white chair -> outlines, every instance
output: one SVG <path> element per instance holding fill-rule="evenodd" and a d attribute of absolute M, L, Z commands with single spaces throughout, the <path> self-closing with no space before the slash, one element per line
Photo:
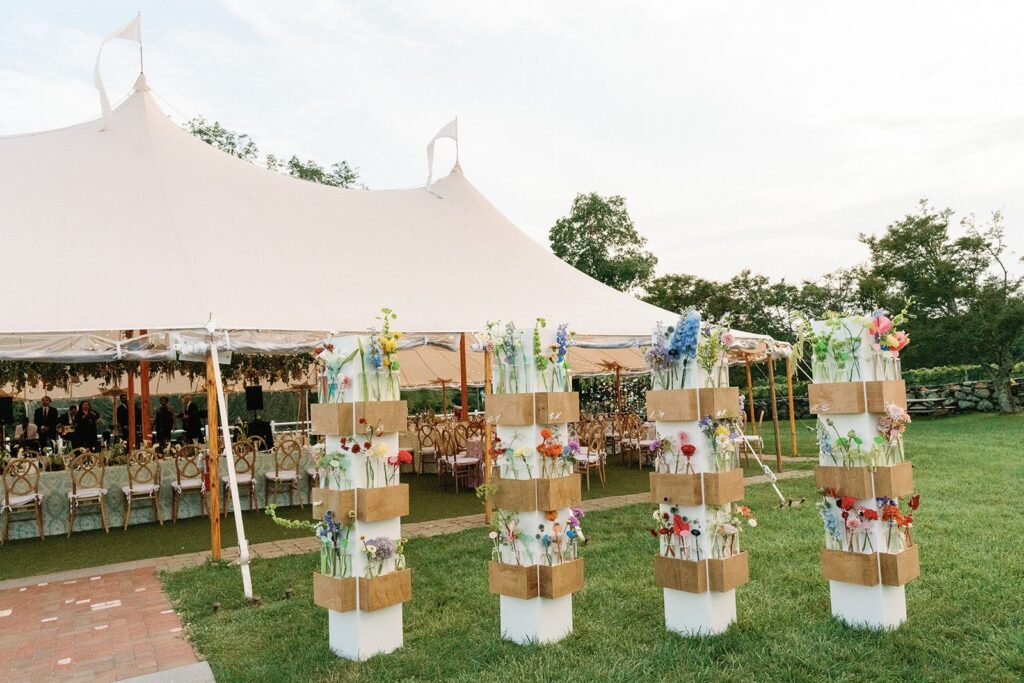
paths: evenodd
<path fill-rule="evenodd" d="M 265 473 L 265 504 L 275 502 L 282 486 L 286 488 L 288 495 L 288 504 L 293 505 L 293 496 L 299 494 L 299 469 L 302 453 L 302 444 L 298 439 L 286 438 L 279 441 L 274 452 L 274 470 Z M 299 497 L 300 507 L 303 507 L 301 495 Z M 269 491 L 272 485 L 274 492 Z"/>
<path fill-rule="evenodd" d="M 141 448 L 130 455 L 126 466 L 129 484 L 121 489 L 125 499 L 125 507 L 123 525 L 125 531 L 128 527 L 132 508 L 133 500 L 150 500 L 154 518 L 162 525 L 163 522 L 159 503 L 160 481 L 160 462 L 152 451 Z"/>
<path fill-rule="evenodd" d="M 4 519 L 0 545 L 7 541 L 12 514 L 32 510 L 35 514 L 40 540 L 44 540 L 44 530 L 41 501 L 42 497 L 39 492 L 40 468 L 38 460 L 34 458 L 13 458 L 4 467 L 2 476 L 3 482 L 3 497 L 0 503 L 0 513 Z"/>
<path fill-rule="evenodd" d="M 232 445 L 235 463 L 235 471 L 240 495 L 243 488 L 248 490 L 249 510 L 257 508 L 255 474 L 256 460 L 256 450 L 252 443 L 245 440 L 240 440 Z M 224 493 L 222 497 L 224 501 L 224 515 L 226 518 L 232 500 L 230 494 L 230 475 L 226 474 L 221 477 Z"/>

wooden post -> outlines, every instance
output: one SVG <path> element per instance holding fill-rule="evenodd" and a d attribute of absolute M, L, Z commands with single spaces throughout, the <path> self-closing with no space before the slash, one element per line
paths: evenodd
<path fill-rule="evenodd" d="M 208 454 L 207 467 L 209 482 L 208 502 L 211 531 L 211 556 L 214 562 L 221 560 L 220 499 L 219 456 L 217 426 L 218 422 L 217 399 L 217 390 L 212 355 L 208 355 L 206 362 L 206 386 L 208 413 L 207 417 L 208 423 Z"/>
<path fill-rule="evenodd" d="M 754 397 L 753 392 L 751 368 L 751 363 L 749 357 L 745 357 L 745 365 L 747 385 L 748 395 L 748 404 L 749 428 L 747 431 L 754 434 L 758 433 L 755 415 Z"/>
<path fill-rule="evenodd" d="M 485 467 L 484 478 L 485 484 L 489 484 L 492 476 L 492 432 L 493 428 L 490 420 L 485 420 L 484 437 L 484 463 Z M 491 352 L 485 348 L 484 355 L 484 402 L 488 400 L 491 394 L 492 388 L 491 376 L 492 372 L 492 361 Z M 485 522 L 490 522 L 493 511 L 491 497 L 485 498 Z"/>
<path fill-rule="evenodd" d="M 788 405 L 791 442 L 791 456 L 798 456 L 797 438 L 794 401 L 794 395 L 793 378 L 791 360 L 788 355 L 785 360 L 787 377 Z"/>
<path fill-rule="evenodd" d="M 615 380 L 616 402 L 616 407 L 617 413 L 621 415 L 623 411 L 622 406 L 621 383 L 621 374 L 622 366 L 617 364 L 615 368 Z"/>
<path fill-rule="evenodd" d="M 771 411 L 775 441 L 775 446 L 777 462 L 777 472 L 781 473 L 783 469 L 781 454 L 780 432 L 777 411 L 776 396 L 776 385 L 774 371 L 774 364 L 772 358 L 769 356 L 767 361 L 770 389 Z"/>
<path fill-rule="evenodd" d="M 467 371 L 467 352 L 466 333 L 462 332 L 460 336 L 460 343 L 459 347 L 460 357 L 460 381 L 461 395 L 462 419 L 468 421 L 469 417 L 469 401 Z"/>
<path fill-rule="evenodd" d="M 148 360 L 140 362 L 140 389 L 141 417 L 142 447 L 144 447 L 152 441 L 152 431 L 150 393 L 150 368 Z M 146 329 L 140 330 L 140 335 L 148 334 Z"/>
<path fill-rule="evenodd" d="M 136 448 L 136 424 L 134 407 L 135 405 L 135 378 L 134 371 L 129 370 L 128 374 L 127 389 L 127 421 L 128 443 L 128 451 L 133 452 Z"/>

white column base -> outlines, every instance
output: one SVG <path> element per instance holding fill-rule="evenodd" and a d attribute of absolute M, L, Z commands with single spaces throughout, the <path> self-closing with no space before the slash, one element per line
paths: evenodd
<path fill-rule="evenodd" d="M 883 585 L 865 586 L 836 581 L 829 581 L 830 586 L 831 606 L 833 616 L 851 626 L 879 630 L 896 628 L 907 620 L 905 590 L 904 586 L 887 586 Z"/>
<path fill-rule="evenodd" d="M 521 644 L 558 642 L 573 631 L 572 594 L 555 599 L 538 598 L 524 599 L 500 595 L 500 619 L 502 638 Z"/>
<path fill-rule="evenodd" d="M 737 616 L 735 591 L 692 593 L 664 588 L 665 620 L 667 629 L 687 636 L 702 636 L 722 633 L 735 621 Z"/>
<path fill-rule="evenodd" d="M 356 609 L 348 612 L 328 611 L 329 619 L 329 645 L 332 652 L 337 656 L 351 660 L 362 661 L 378 654 L 388 653 L 403 647 L 403 604 L 398 604 L 378 610 L 368 612 Z"/>

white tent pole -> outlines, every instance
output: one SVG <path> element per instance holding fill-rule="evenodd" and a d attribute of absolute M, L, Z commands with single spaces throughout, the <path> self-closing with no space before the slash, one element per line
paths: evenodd
<path fill-rule="evenodd" d="M 244 530 L 236 470 L 228 420 L 227 402 L 225 397 L 216 343 L 210 342 L 210 353 L 212 357 L 220 417 L 220 426 L 224 440 L 236 531 L 239 545 L 239 563 L 242 575 L 244 594 L 246 598 L 251 600 L 253 596 L 252 585 L 249 563 L 250 559 L 248 544 Z M 210 434 L 209 439 L 217 438 L 215 434 Z M 215 487 L 219 482 L 211 482 Z"/>

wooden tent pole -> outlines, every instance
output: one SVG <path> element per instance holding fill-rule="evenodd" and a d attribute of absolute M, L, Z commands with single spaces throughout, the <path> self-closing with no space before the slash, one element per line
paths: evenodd
<path fill-rule="evenodd" d="M 745 357 L 745 364 L 748 398 L 748 408 L 749 422 L 750 426 L 749 431 L 754 434 L 758 433 L 755 415 L 754 397 L 753 392 L 751 367 L 751 363 L 749 357 Z"/>
<path fill-rule="evenodd" d="M 140 364 L 140 386 L 141 420 L 142 446 L 144 447 L 152 440 L 152 432 L 150 394 L 150 366 L 148 361 L 142 361 Z M 145 335 L 148 331 L 142 328 L 139 335 Z M 134 412 L 134 406 L 132 406 L 132 412 Z"/>
<path fill-rule="evenodd" d="M 492 473 L 492 425 L 490 420 L 485 420 L 484 433 L 484 484 L 490 484 Z M 492 371 L 492 359 L 491 352 L 485 348 L 484 355 L 484 401 L 486 402 L 491 395 L 492 387 L 491 377 Z M 490 523 L 493 510 L 491 497 L 487 496 L 485 500 L 485 522 Z"/>
<path fill-rule="evenodd" d="M 208 355 L 206 361 L 206 374 L 207 412 L 208 427 L 207 432 L 208 453 L 207 468 L 209 480 L 208 505 L 211 533 L 211 556 L 214 563 L 221 560 L 220 497 L 219 454 L 217 429 L 218 415 L 217 390 L 212 355 Z"/>
<path fill-rule="evenodd" d="M 467 370 L 467 352 L 466 333 L 462 332 L 460 336 L 459 352 L 460 358 L 460 379 L 462 419 L 468 421 L 469 417 L 469 400 Z"/>
<path fill-rule="evenodd" d="M 616 401 L 616 409 L 619 414 L 622 414 L 621 380 L 621 366 L 617 365 L 615 369 L 615 379 Z"/>
<path fill-rule="evenodd" d="M 791 360 L 788 355 L 785 360 L 787 380 L 788 402 L 789 419 L 791 443 L 791 455 L 795 457 L 798 453 L 796 423 L 794 401 L 794 390 Z"/>
<path fill-rule="evenodd" d="M 770 390 L 771 411 L 775 441 L 775 447 L 777 462 L 777 472 L 781 473 L 783 469 L 781 454 L 780 431 L 777 410 L 777 404 L 776 385 L 774 371 L 774 364 L 770 355 L 767 359 Z"/>
<path fill-rule="evenodd" d="M 136 424 L 134 407 L 135 405 L 135 375 L 133 370 L 129 370 L 127 384 L 127 417 L 128 449 L 129 453 L 136 449 Z"/>

